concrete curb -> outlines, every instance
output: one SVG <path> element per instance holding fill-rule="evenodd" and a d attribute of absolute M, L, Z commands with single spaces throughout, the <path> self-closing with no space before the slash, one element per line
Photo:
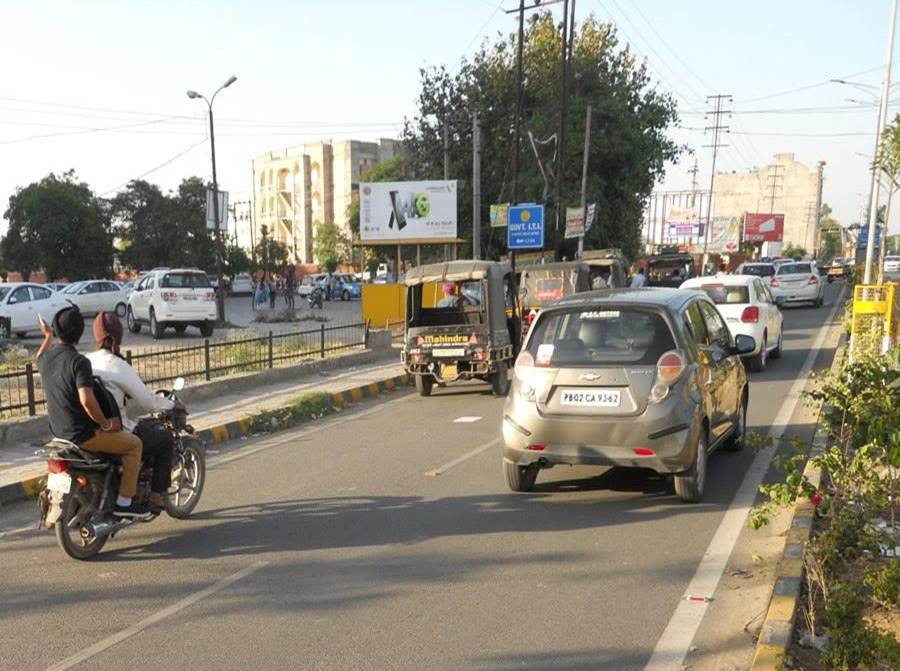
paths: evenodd
<path fill-rule="evenodd" d="M 330 394 L 336 406 L 343 407 L 410 384 L 412 379 L 405 373 L 367 384 L 344 389 Z M 250 435 L 250 429 L 255 418 L 260 415 L 276 411 L 283 408 L 273 408 L 222 424 L 216 425 L 199 430 L 196 436 L 207 445 L 221 443 Z M 23 480 L 0 487 L 0 509 L 4 505 L 37 496 L 43 488 L 46 476 L 42 475 L 27 478 Z"/>
<path fill-rule="evenodd" d="M 775 572 L 775 581 L 767 612 L 749 671 L 777 671 L 782 668 L 787 652 L 791 645 L 802 588 L 805 549 L 813 528 L 815 509 L 810 500 L 802 499 L 795 503 L 782 555 Z M 815 431 L 809 456 L 814 457 L 823 453 L 828 445 L 828 435 L 820 420 Z M 804 470 L 804 476 L 816 489 L 821 485 L 822 471 L 808 461 Z M 830 369 L 834 371 L 842 364 L 847 342 L 842 342 L 839 346 Z M 820 417 L 827 409 L 823 406 L 820 410 Z"/>

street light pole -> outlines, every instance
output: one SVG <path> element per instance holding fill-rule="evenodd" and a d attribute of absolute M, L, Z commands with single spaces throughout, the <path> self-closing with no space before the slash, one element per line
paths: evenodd
<path fill-rule="evenodd" d="M 875 149 L 873 157 L 878 158 L 882 132 L 886 124 L 888 101 L 890 95 L 891 81 L 891 72 L 898 0 L 893 0 L 892 6 L 888 40 L 885 77 L 883 82 L 878 117 L 878 123 L 876 131 Z M 880 192 L 880 181 L 877 175 L 877 168 L 873 160 L 870 193 L 870 201 L 868 221 L 868 236 L 866 250 L 863 284 L 870 284 L 872 279 L 872 266 L 874 255 L 874 247 L 877 234 L 876 226 L 877 222 L 878 203 Z M 882 245 L 886 244 L 886 235 L 882 235 Z M 885 233 L 889 222 L 885 220 Z"/>
<path fill-rule="evenodd" d="M 213 211 L 216 234 L 218 239 L 217 270 L 217 286 L 216 290 L 217 312 L 220 325 L 224 325 L 226 318 L 225 314 L 223 261 L 224 253 L 224 239 L 222 233 L 219 209 L 217 174 L 216 167 L 214 129 L 213 103 L 218 93 L 232 84 L 236 81 L 236 76 L 231 76 L 224 84 L 217 89 L 210 99 L 192 90 L 187 91 L 187 96 L 192 99 L 203 99 L 208 107 L 212 170 Z"/>

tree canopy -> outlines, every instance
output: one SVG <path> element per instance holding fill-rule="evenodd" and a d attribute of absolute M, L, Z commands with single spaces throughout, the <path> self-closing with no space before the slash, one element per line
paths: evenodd
<path fill-rule="evenodd" d="M 315 231 L 315 236 L 313 246 L 314 256 L 317 262 L 323 265 L 336 267 L 338 263 L 345 261 L 350 258 L 350 240 L 339 226 L 332 222 L 317 224 Z"/>
<path fill-rule="evenodd" d="M 105 202 L 94 194 L 87 184 L 78 181 L 72 170 L 58 176 L 52 173 L 41 180 L 19 189 L 10 197 L 8 207 L 4 215 L 9 222 L 8 232 L 0 244 L 0 252 L 8 269 L 18 271 L 25 279 L 34 271 L 42 269 L 48 280 L 63 278 L 75 279 L 106 276 L 111 273 L 113 262 L 113 246 L 109 212 Z"/>
<path fill-rule="evenodd" d="M 261 239 L 257 244 L 255 250 L 255 256 L 262 269 L 267 276 L 276 273 L 284 273 L 289 265 L 289 250 L 285 244 L 268 236 L 268 229 L 266 225 L 261 225 Z"/>
<path fill-rule="evenodd" d="M 591 103 L 594 113 L 589 148 L 587 202 L 597 202 L 597 220 L 585 239 L 586 248 L 616 246 L 633 255 L 638 249 L 643 208 L 656 180 L 663 175 L 665 160 L 675 160 L 682 149 L 666 136 L 667 129 L 678 120 L 673 99 L 653 88 L 646 66 L 638 62 L 628 46 L 620 43 L 615 27 L 589 16 L 576 29 L 570 70 L 569 99 L 564 151 L 565 205 L 574 206 L 579 203 L 586 106 Z M 487 227 L 489 205 L 513 200 L 511 167 L 516 96 L 516 38 L 512 36 L 481 47 L 470 62 L 464 59 L 458 72 L 452 76 L 445 67 L 422 68 L 416 115 L 404 125 L 405 172 L 417 179 L 441 178 L 443 171 L 442 124 L 448 124 L 450 177 L 459 179 L 459 234 L 471 241 L 472 112 L 477 112 L 481 126 L 482 254 L 493 259 L 505 252 L 505 230 Z M 541 202 L 547 192 L 546 247 L 555 247 L 558 255 L 572 255 L 575 241 L 564 241 L 555 224 L 554 184 L 556 168 L 552 160 L 560 117 L 561 62 L 562 38 L 549 11 L 542 11 L 526 30 L 524 49 L 524 90 L 518 196 L 520 202 Z M 540 158 L 552 172 L 550 183 L 545 183 L 528 134 L 548 150 Z"/>

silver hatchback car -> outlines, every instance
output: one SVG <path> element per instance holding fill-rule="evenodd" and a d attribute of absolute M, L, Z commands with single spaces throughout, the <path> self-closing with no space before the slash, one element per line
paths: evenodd
<path fill-rule="evenodd" d="M 507 483 L 513 491 L 530 491 L 540 470 L 557 465 L 607 465 L 646 468 L 674 476 L 675 491 L 684 501 L 697 502 L 704 496 L 708 454 L 721 446 L 740 450 L 744 445 L 749 382 L 739 355 L 754 351 L 754 338 L 742 334 L 733 339 L 723 318 L 705 294 L 688 290 L 644 288 L 588 292 L 560 300 L 542 310 L 531 329 L 515 365 L 512 386 L 503 410 L 502 430 L 504 442 L 503 463 Z"/>

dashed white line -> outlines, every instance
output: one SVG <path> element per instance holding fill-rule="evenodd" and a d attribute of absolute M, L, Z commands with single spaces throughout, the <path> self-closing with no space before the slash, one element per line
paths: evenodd
<path fill-rule="evenodd" d="M 437 468 L 426 471 L 424 475 L 431 477 L 435 477 L 440 475 L 448 470 L 496 445 L 500 442 L 500 438 L 496 438 L 483 444 L 443 465 Z"/>

